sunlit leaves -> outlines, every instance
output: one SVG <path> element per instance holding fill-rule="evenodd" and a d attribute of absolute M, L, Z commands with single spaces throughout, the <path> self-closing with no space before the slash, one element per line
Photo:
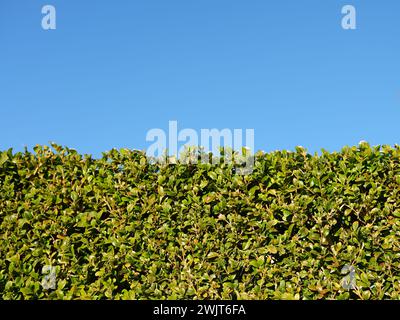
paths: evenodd
<path fill-rule="evenodd" d="M 143 152 L 125 149 L 108 151 L 99 160 L 57 145 L 35 147 L 33 152 L 13 153 L 9 150 L 0 153 L 0 290 L 2 299 L 294 299 L 399 299 L 400 285 L 400 150 L 398 146 L 371 147 L 364 143 L 357 147 L 346 147 L 340 152 L 326 152 L 312 156 L 299 146 L 295 152 L 283 151 L 257 154 L 253 173 L 244 176 L 233 173 L 232 166 L 222 162 L 217 164 L 155 163 L 146 158 Z M 55 287 L 46 289 L 41 285 L 43 278 L 41 271 L 45 266 L 54 266 L 57 270 Z M 353 266 L 356 274 L 354 289 L 343 289 L 341 269 L 346 266 Z"/>

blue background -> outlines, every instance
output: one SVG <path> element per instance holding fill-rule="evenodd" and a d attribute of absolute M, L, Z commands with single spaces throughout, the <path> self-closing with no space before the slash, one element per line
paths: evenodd
<path fill-rule="evenodd" d="M 0 5 L 0 150 L 12 147 L 17 150 L 52 141 L 74 148 L 83 153 L 99 154 L 114 147 L 144 149 L 151 144 L 145 140 L 147 131 L 153 128 L 168 129 L 168 120 L 177 120 L 179 129 L 192 128 L 200 132 L 200 128 L 254 128 L 256 150 L 294 149 L 296 145 L 305 146 L 312 153 L 322 148 L 332 151 L 366 140 L 373 144 L 399 144 L 400 88 L 400 0 L 335 1 L 307 0 L 252 1 L 218 0 L 67 1 L 1 0 Z M 47 4 L 55 5 L 57 12 L 57 29 L 46 31 L 41 28 L 41 7 Z M 348 3 L 357 8 L 357 30 L 343 30 L 341 26 L 341 7 Z"/>

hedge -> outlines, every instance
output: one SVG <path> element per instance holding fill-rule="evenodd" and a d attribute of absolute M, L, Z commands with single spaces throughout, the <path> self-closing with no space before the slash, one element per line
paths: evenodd
<path fill-rule="evenodd" d="M 98 159 L 58 145 L 34 147 L 34 152 L 25 151 L 13 153 L 11 149 L 0 153 L 0 290 L 2 299 L 400 299 L 400 146 L 371 146 L 364 142 L 357 146 L 345 147 L 339 152 L 322 151 L 312 155 L 299 146 L 293 151 L 257 152 L 253 173 L 246 175 L 235 174 L 231 163 L 207 164 L 166 164 L 150 162 L 144 152 L 125 149 L 108 151 Z"/>

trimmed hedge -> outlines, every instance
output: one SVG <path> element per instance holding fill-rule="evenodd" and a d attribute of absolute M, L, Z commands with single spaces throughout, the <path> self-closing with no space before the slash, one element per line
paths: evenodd
<path fill-rule="evenodd" d="M 55 145 L 34 148 L 35 153 L 4 151 L 0 155 L 0 290 L 2 299 L 400 299 L 400 146 L 382 146 L 372 147 L 364 143 L 356 147 L 345 147 L 339 152 L 310 155 L 300 146 L 295 152 L 283 151 L 257 154 L 253 173 L 243 176 L 233 173 L 231 164 L 156 164 L 149 161 L 143 152 L 124 149 L 107 152 L 99 159 L 80 155 L 76 151 Z M 344 288 L 344 269 L 355 268 L 355 287 Z M 46 287 L 44 280 L 46 268 L 55 268 L 55 288 Z"/>

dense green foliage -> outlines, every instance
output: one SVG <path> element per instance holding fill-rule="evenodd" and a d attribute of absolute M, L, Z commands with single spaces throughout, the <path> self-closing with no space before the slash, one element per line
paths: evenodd
<path fill-rule="evenodd" d="M 123 149 L 106 152 L 100 160 L 81 155 L 73 150 L 53 145 L 54 149 L 36 146 L 34 154 L 27 151 L 13 154 L 11 150 L 0 153 L 0 290 L 2 299 L 293 299 L 400 299 L 400 147 L 370 147 L 367 143 L 355 147 L 346 147 L 340 152 L 311 155 L 299 147 L 295 152 L 281 151 L 257 154 L 253 173 L 243 176 L 234 173 L 230 164 L 152 164 L 142 152 Z M 343 289 L 343 266 L 353 266 L 356 271 L 356 288 Z M 56 271 L 56 288 L 43 287 L 44 266 L 54 266 Z"/>

